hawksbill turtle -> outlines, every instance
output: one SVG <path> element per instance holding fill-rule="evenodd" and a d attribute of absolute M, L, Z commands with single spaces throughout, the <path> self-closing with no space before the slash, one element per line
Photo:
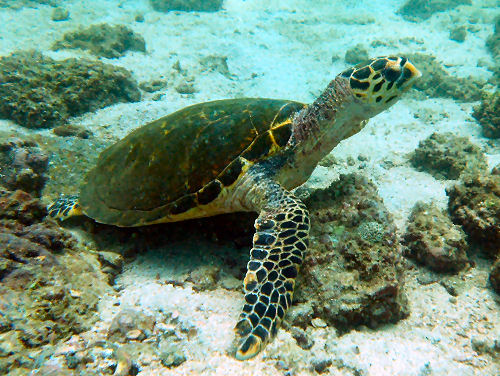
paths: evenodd
<path fill-rule="evenodd" d="M 101 223 L 127 227 L 178 221 L 240 211 L 254 211 L 260 213 L 254 224 L 256 230 L 244 281 L 245 304 L 235 329 L 237 344 L 235 358 L 242 360 L 256 356 L 275 334 L 292 300 L 296 276 L 307 249 L 310 224 L 307 208 L 290 190 L 306 182 L 319 161 L 341 141 L 359 132 L 370 118 L 393 105 L 421 74 L 406 57 L 388 56 L 373 59 L 346 70 L 335 77 L 320 96 L 310 105 L 288 100 L 249 98 L 221 100 L 192 105 L 139 128 L 101 153 L 95 167 L 89 171 L 80 187 L 79 196 L 62 196 L 48 207 L 49 216 L 62 219 L 77 215 L 85 215 Z"/>

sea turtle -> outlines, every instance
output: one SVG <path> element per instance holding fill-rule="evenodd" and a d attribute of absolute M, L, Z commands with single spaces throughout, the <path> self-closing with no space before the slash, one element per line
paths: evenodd
<path fill-rule="evenodd" d="M 360 131 L 369 119 L 394 104 L 421 74 L 405 57 L 388 56 L 372 59 L 342 72 L 333 79 L 323 93 L 310 105 L 288 100 L 249 98 L 212 101 L 187 107 L 137 129 L 101 153 L 96 166 L 89 172 L 81 185 L 79 196 L 63 196 L 48 207 L 50 216 L 62 219 L 76 215 L 86 215 L 101 223 L 125 227 L 171 222 L 239 211 L 257 211 L 259 215 L 255 222 L 256 231 L 244 281 L 245 303 L 236 330 L 238 343 L 235 355 L 237 359 L 248 359 L 259 353 L 276 332 L 292 301 L 295 279 L 307 248 L 310 224 L 307 208 L 290 190 L 305 182 L 319 161 L 341 141 Z"/>

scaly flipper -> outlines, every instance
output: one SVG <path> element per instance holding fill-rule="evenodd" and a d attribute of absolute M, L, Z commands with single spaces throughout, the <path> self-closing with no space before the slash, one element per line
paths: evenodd
<path fill-rule="evenodd" d="M 245 304 L 238 323 L 235 328 L 240 341 L 235 357 L 240 360 L 248 359 L 258 354 L 275 334 L 281 323 L 287 309 L 291 306 L 296 277 L 308 244 L 309 226 L 309 216 L 306 206 L 292 194 L 273 181 L 266 181 L 258 187 L 265 192 L 263 203 L 260 214 L 255 223 L 256 232 L 253 239 L 253 246 L 244 281 L 245 295 Z"/>
<path fill-rule="evenodd" d="M 78 202 L 78 195 L 70 195 L 68 196 L 61 196 L 51 204 L 47 207 L 48 215 L 53 218 L 56 218 L 60 220 L 65 220 L 70 217 L 83 215 L 82 210 Z"/>

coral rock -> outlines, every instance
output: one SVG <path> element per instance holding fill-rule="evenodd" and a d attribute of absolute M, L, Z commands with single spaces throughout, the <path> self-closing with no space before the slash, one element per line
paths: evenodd
<path fill-rule="evenodd" d="M 396 12 L 407 20 L 415 22 L 425 20 L 431 17 L 433 14 L 450 10 L 460 5 L 470 5 L 472 0 L 407 0 L 401 8 Z"/>
<path fill-rule="evenodd" d="M 40 200 L 33 198 L 30 194 L 20 190 L 13 192 L 6 190 L 0 190 L 0 220 L 7 220 L 5 219 L 15 220 L 24 225 L 28 225 L 41 220 L 46 214 L 46 208 L 42 204 Z"/>
<path fill-rule="evenodd" d="M 403 241 L 406 246 L 406 255 L 417 260 L 419 262 L 438 272 L 455 272 L 460 270 L 467 264 L 468 260 L 466 252 L 468 247 L 465 239 L 466 235 L 460 227 L 452 223 L 449 217 L 440 210 L 433 204 L 429 204 L 418 202 L 414 207 L 411 213 L 408 226 Z"/>
<path fill-rule="evenodd" d="M 0 350 L 0 373 L 7 374 L 19 367 L 33 368 L 36 358 L 32 357 L 33 352 L 41 351 L 40 347 L 44 346 L 44 350 L 49 351 L 51 346 L 71 335 L 86 329 L 95 321 L 95 309 L 100 295 L 106 292 L 105 276 L 93 266 L 98 262 L 94 257 L 83 252 L 76 252 L 76 242 L 71 235 L 63 230 L 52 221 L 44 219 L 46 210 L 38 199 L 34 199 L 27 193 L 19 190 L 15 192 L 2 191 L 0 195 L 0 332 L 7 333 L 1 337 L 2 346 Z"/>
<path fill-rule="evenodd" d="M 79 115 L 89 111 L 93 111 L 120 102 L 134 102 L 140 100 L 140 92 L 130 72 L 123 68 L 100 62 L 81 59 L 69 59 L 57 61 L 43 55 L 35 51 L 28 52 L 16 52 L 8 56 L 0 58 L 0 98 L 0 115 L 28 128 L 54 127 L 63 124 L 69 117 Z"/>
<path fill-rule="evenodd" d="M 448 208 L 453 222 L 461 225 L 470 238 L 484 248 L 487 253 L 494 257 L 500 254 L 500 175 L 480 174 L 466 176 L 461 183 L 448 188 L 446 192 L 449 197 Z"/>
<path fill-rule="evenodd" d="M 71 32 L 64 34 L 63 39 L 56 42 L 52 47 L 54 50 L 65 49 L 73 49 L 78 48 L 87 50 L 97 56 L 102 56 L 108 58 L 115 58 L 123 56 L 128 50 L 146 52 L 146 47 L 144 39 L 139 35 L 135 33 L 129 28 L 123 25 L 111 26 L 107 24 L 99 24 L 97 25 L 92 25 L 87 28 L 80 30 Z"/>
<path fill-rule="evenodd" d="M 40 196 L 46 180 L 45 173 L 48 167 L 48 158 L 46 154 L 42 152 L 36 143 L 31 141 L 25 141 L 15 138 L 11 138 L 0 143 L 0 183 L 10 190 L 20 189 L 24 191 L 35 195 Z"/>
<path fill-rule="evenodd" d="M 478 121 L 482 128 L 483 134 L 485 137 L 492 138 L 500 138 L 500 93 L 496 92 L 493 94 L 489 95 L 484 98 L 479 106 L 474 107 L 473 117 Z"/>
<path fill-rule="evenodd" d="M 391 217 L 377 193 L 375 186 L 364 178 L 357 175 L 344 175 L 327 189 L 314 191 L 306 201 L 311 213 L 311 243 L 297 285 L 296 300 L 300 302 L 306 301 L 311 304 L 314 315 L 344 331 L 358 325 L 365 324 L 373 327 L 383 323 L 394 322 L 407 315 L 407 301 L 402 289 L 402 271 L 400 265 L 400 249 L 395 227 Z"/>
<path fill-rule="evenodd" d="M 422 72 L 422 77 L 416 81 L 414 88 L 423 92 L 430 97 L 434 97 L 451 98 L 460 101 L 468 102 L 480 100 L 483 94 L 483 90 L 484 82 L 476 79 L 470 76 L 466 78 L 450 75 L 437 60 L 434 56 L 417 53 L 415 54 L 409 54 L 408 57 Z"/>
<path fill-rule="evenodd" d="M 426 171 L 438 179 L 458 179 L 464 172 L 487 171 L 487 165 L 485 156 L 479 147 L 471 143 L 467 137 L 458 137 L 451 133 L 447 132 L 442 134 L 436 133 L 431 134 L 428 138 L 420 142 L 418 148 L 411 154 L 410 159 L 411 164 L 416 168 L 422 171 Z"/>
<path fill-rule="evenodd" d="M 487 41 L 486 42 L 486 46 L 494 57 L 497 58 L 500 54 L 500 16 L 495 17 L 495 24 L 494 33 L 488 37 Z"/>

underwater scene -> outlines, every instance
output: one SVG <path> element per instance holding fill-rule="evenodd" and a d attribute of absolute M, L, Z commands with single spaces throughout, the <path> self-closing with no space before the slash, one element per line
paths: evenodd
<path fill-rule="evenodd" d="M 500 2 L 491 0 L 0 0 L 0 375 L 80 376 L 99 375 L 385 376 L 500 375 Z"/>

